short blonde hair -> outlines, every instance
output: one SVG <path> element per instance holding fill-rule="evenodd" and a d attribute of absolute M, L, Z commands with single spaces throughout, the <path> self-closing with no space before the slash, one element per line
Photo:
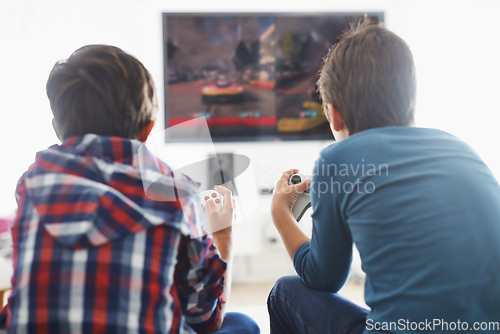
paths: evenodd
<path fill-rule="evenodd" d="M 343 34 L 338 44 L 331 48 L 325 58 L 318 82 L 318 89 L 324 104 L 330 103 L 338 110 L 344 121 L 348 130 L 351 135 L 367 129 L 386 126 L 412 125 L 414 121 L 414 116 L 416 93 L 416 81 L 415 68 L 412 55 L 408 46 L 399 36 L 377 24 L 372 24 L 366 19 Z"/>

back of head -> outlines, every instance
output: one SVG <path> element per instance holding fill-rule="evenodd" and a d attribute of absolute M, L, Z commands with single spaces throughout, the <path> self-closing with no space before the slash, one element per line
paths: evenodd
<path fill-rule="evenodd" d="M 54 117 L 56 131 L 61 139 L 91 133 L 107 136 L 116 136 L 134 139 L 139 138 L 141 130 L 154 119 L 157 107 L 154 83 L 150 74 L 140 61 L 116 47 L 104 45 L 88 45 L 77 50 L 66 60 L 56 63 L 50 74 L 46 87 L 49 100 Z"/>
<path fill-rule="evenodd" d="M 416 86 L 415 69 L 412 55 L 407 45 L 401 38 L 378 24 L 372 24 L 366 20 L 343 34 L 338 44 L 331 48 L 325 58 L 318 82 L 318 87 L 324 103 L 331 103 L 340 113 L 350 135 L 367 129 L 388 126 L 413 125 L 416 93 Z"/>

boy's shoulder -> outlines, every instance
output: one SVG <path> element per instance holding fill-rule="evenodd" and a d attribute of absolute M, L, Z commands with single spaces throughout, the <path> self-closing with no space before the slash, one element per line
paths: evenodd
<path fill-rule="evenodd" d="M 36 210 L 37 215 L 47 231 L 62 245 L 84 247 L 97 246 L 154 226 L 167 225 L 185 235 L 189 234 L 184 219 L 183 210 L 190 209 L 178 200 L 180 196 L 186 197 L 195 192 L 198 184 L 180 173 L 173 173 L 170 167 L 145 148 L 141 157 L 139 153 L 140 143 L 118 138 L 107 138 L 92 135 L 77 138 L 72 142 L 66 142 L 61 145 L 55 145 L 38 153 L 34 162 L 19 181 L 16 194 L 20 209 L 29 212 Z M 62 228 L 61 221 L 65 222 L 66 228 Z M 53 212 L 63 212 L 56 216 Z M 29 203 L 25 208 L 23 203 Z M 128 217 L 125 221 L 122 217 Z"/>
<path fill-rule="evenodd" d="M 389 152 L 411 150 L 418 147 L 420 151 L 426 147 L 430 149 L 435 146 L 452 144 L 465 147 L 467 145 L 455 136 L 444 131 L 436 129 L 404 126 L 388 126 L 363 131 L 350 136 L 325 148 L 321 153 L 321 158 L 331 162 L 349 160 L 358 156 L 363 156 L 377 154 L 383 154 Z"/>

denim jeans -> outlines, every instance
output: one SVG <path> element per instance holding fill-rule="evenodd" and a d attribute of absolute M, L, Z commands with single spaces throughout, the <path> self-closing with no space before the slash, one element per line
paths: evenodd
<path fill-rule="evenodd" d="M 229 312 L 225 314 L 222 326 L 220 330 L 214 333 L 221 334 L 236 334 L 234 333 L 243 334 L 256 334 L 260 333 L 260 329 L 256 322 L 250 317 L 244 314 L 235 312 Z"/>
<path fill-rule="evenodd" d="M 233 312 L 229 312 L 225 314 L 225 315 L 221 329 L 213 334 L 233 334 L 237 333 L 242 334 L 260 334 L 260 329 L 256 322 L 251 318 L 245 314 Z M 3 312 L 1 317 L 0 315 L 0 334 L 5 334 L 5 332 L 7 314 Z"/>
<path fill-rule="evenodd" d="M 271 334 L 291 334 L 295 333 L 306 334 L 310 333 L 315 334 L 325 334 L 329 333 L 336 334 L 360 334 L 365 330 L 367 310 L 351 302 L 337 294 L 315 290 L 306 286 L 298 276 L 286 276 L 279 279 L 273 288 L 268 298 L 268 309 L 270 317 Z"/>

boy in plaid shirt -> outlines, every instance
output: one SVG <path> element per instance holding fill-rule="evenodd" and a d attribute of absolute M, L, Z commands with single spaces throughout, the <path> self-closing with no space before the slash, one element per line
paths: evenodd
<path fill-rule="evenodd" d="M 259 329 L 253 320 L 243 314 L 229 313 L 224 316 L 224 306 L 229 294 L 232 256 L 232 236 L 233 204 L 231 192 L 223 187 L 216 188 L 225 196 L 223 209 L 218 213 L 213 202 L 208 202 L 211 221 L 230 227 L 213 233 L 213 238 L 191 238 L 188 227 L 200 224 L 193 196 L 158 202 L 147 197 L 143 187 L 143 179 L 160 180 L 167 187 L 174 187 L 176 194 L 196 194 L 197 184 L 184 175 L 174 175 L 169 167 L 147 151 L 139 172 L 139 147 L 148 138 L 158 110 L 154 84 L 150 74 L 137 59 L 115 47 L 100 45 L 88 45 L 74 52 L 67 60 L 56 63 L 47 81 L 47 92 L 54 116 L 53 126 L 62 144 L 53 146 L 37 154 L 35 162 L 21 178 L 17 186 L 18 213 L 12 230 L 14 245 L 14 270 L 11 295 L 7 309 L 7 333 L 204 333 L 218 331 L 222 333 L 258 333 Z"/>

